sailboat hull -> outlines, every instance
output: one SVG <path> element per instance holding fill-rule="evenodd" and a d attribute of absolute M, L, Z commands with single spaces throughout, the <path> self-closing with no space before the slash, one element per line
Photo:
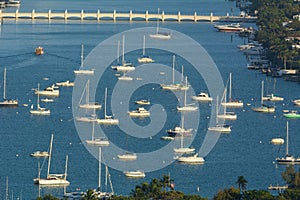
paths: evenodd
<path fill-rule="evenodd" d="M 66 186 L 70 184 L 70 182 L 66 180 L 62 179 L 34 179 L 34 183 L 37 184 L 39 184 L 41 186 Z"/>
<path fill-rule="evenodd" d="M 18 101 L 16 100 L 5 100 L 2 102 L 0 102 L 0 107 L 18 107 Z"/>

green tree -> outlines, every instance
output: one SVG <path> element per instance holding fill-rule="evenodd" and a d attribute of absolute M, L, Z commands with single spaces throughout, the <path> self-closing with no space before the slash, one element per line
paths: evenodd
<path fill-rule="evenodd" d="M 237 185 L 238 183 L 238 187 L 240 191 L 242 191 L 246 190 L 246 188 L 248 181 L 243 177 L 245 176 L 238 176 L 238 178 L 236 182 Z"/>
<path fill-rule="evenodd" d="M 239 190 L 233 187 L 230 187 L 232 188 L 221 190 L 220 189 L 216 195 L 214 195 L 213 200 L 239 200 L 241 199 L 241 195 Z"/>

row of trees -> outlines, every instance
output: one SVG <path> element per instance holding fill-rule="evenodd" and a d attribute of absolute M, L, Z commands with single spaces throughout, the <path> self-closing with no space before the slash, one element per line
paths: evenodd
<path fill-rule="evenodd" d="M 294 48 L 291 46 L 299 41 L 286 40 L 289 36 L 300 36 L 300 22 L 297 18 L 293 20 L 293 16 L 300 14 L 300 7 L 298 3 L 293 0 L 252 0 L 252 5 L 251 9 L 253 12 L 257 10 L 258 16 L 257 24 L 259 28 L 256 34 L 256 40 L 263 44 L 263 45 L 267 50 L 266 57 L 276 66 L 281 67 L 285 66 L 289 68 L 294 68 L 298 69 L 300 66 L 300 49 Z"/>

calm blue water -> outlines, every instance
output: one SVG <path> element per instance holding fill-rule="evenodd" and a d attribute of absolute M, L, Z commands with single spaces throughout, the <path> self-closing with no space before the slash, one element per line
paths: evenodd
<path fill-rule="evenodd" d="M 97 44 L 114 34 L 133 28 L 156 26 L 155 22 L 144 23 L 110 22 L 99 23 L 92 21 L 85 23 L 78 21 L 71 22 L 35 20 L 34 22 L 23 20 L 16 21 L 5 21 L 1 28 L 0 37 L 0 76 L 2 81 L 3 67 L 7 67 L 7 96 L 19 99 L 21 106 L 15 109 L 0 108 L 0 167 L 0 198 L 5 198 L 5 177 L 8 177 L 10 197 L 28 199 L 35 199 L 38 195 L 38 189 L 31 180 L 37 176 L 37 160 L 28 155 L 37 150 L 47 150 L 51 134 L 54 133 L 53 155 L 51 171 L 59 173 L 64 171 L 65 154 L 69 154 L 68 179 L 71 183 L 66 191 L 72 191 L 78 188 L 84 190 L 97 187 L 98 173 L 98 162 L 85 148 L 76 132 L 72 112 L 72 88 L 61 88 L 59 98 L 46 106 L 51 109 L 51 115 L 43 117 L 29 115 L 29 107 L 23 107 L 22 104 L 30 104 L 37 102 L 32 90 L 40 83 L 42 89 L 56 82 L 75 79 L 73 70 L 79 68 L 81 43 L 85 44 L 85 54 L 89 53 Z M 266 189 L 269 184 L 284 184 L 279 174 L 286 168 L 282 166 L 276 167 L 273 163 L 276 156 L 284 154 L 284 149 L 268 144 L 272 137 L 285 137 L 285 120 L 281 113 L 283 109 L 296 109 L 290 101 L 299 97 L 300 88 L 297 83 L 287 82 L 279 78 L 276 81 L 276 92 L 285 98 L 284 102 L 276 103 L 277 109 L 275 114 L 262 114 L 253 112 L 250 107 L 259 103 L 261 84 L 261 80 L 265 80 L 265 91 L 272 92 L 274 80 L 254 71 L 246 70 L 246 58 L 235 46 L 245 43 L 244 39 L 234 34 L 217 32 L 211 23 L 181 23 L 167 22 L 162 27 L 179 31 L 189 36 L 201 44 L 209 53 L 218 67 L 225 83 L 231 71 L 233 75 L 233 94 L 245 102 L 244 108 L 236 110 L 239 120 L 229 123 L 233 126 L 231 134 L 221 136 L 213 150 L 208 154 L 204 165 L 183 165 L 176 162 L 160 170 L 148 173 L 143 180 L 128 180 L 120 171 L 109 169 L 116 194 L 127 195 L 139 183 L 160 177 L 164 174 L 170 174 L 175 181 L 176 189 L 188 193 L 194 193 L 210 198 L 221 188 L 236 186 L 237 177 L 243 175 L 248 181 L 248 189 Z M 239 13 L 232 2 L 213 0 L 194 1 L 190 0 L 183 3 L 179 1 L 127 1 L 125 5 L 123 1 L 101 1 L 91 0 L 87 2 L 76 0 L 71 2 L 46 0 L 40 1 L 28 0 L 21 3 L 20 11 L 49 11 L 62 11 L 66 9 L 70 11 L 95 11 L 99 9 L 103 11 L 141 11 L 157 12 L 158 7 L 168 13 L 189 13 L 208 14 L 212 12 L 216 15 L 224 15 L 233 8 L 235 14 Z M 168 119 L 163 130 L 149 142 L 148 146 L 136 145 L 132 139 L 128 141 L 130 147 L 142 152 L 160 148 L 166 143 L 158 138 L 165 133 L 165 130 L 179 124 L 180 116 L 175 109 L 177 102 L 174 96 L 168 96 L 164 93 L 147 92 L 146 86 L 135 93 L 133 99 L 151 97 L 155 101 L 165 105 L 173 117 Z M 200 108 L 202 121 L 192 146 L 199 150 L 206 130 L 211 110 L 211 105 L 201 104 Z M 300 151 L 298 132 L 299 124 L 297 120 L 290 120 L 290 152 L 297 155 Z M 102 103 L 104 88 L 117 82 L 109 69 L 108 75 L 97 91 L 97 98 Z M 110 138 L 117 144 L 127 146 L 124 142 L 126 135 L 113 127 L 108 127 L 108 134 L 117 133 Z M 171 65 L 171 54 L 165 56 L 151 49 L 147 53 L 166 65 Z M 37 45 L 42 45 L 46 51 L 45 55 L 38 57 L 32 54 Z M 62 189 L 42 188 L 41 194 L 51 193 L 61 195 Z M 197 93 L 206 89 L 206 85 L 192 85 Z M 135 60 L 142 52 L 132 52 L 127 59 Z M 145 120 L 136 122 L 145 125 L 150 122 Z M 41 174 L 45 176 L 45 165 Z M 188 66 L 185 73 L 190 73 Z M 157 86 L 152 84 L 148 89 Z M 176 69 L 180 71 L 180 63 Z M 133 104 L 129 108 L 135 108 Z"/>

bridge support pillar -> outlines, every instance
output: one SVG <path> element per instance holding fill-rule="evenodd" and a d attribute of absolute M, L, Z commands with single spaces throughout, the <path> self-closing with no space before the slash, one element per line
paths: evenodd
<path fill-rule="evenodd" d="M 33 8 L 31 15 L 31 19 L 34 20 L 35 18 L 35 10 Z"/>
<path fill-rule="evenodd" d="M 210 21 L 212 24 L 213 20 L 213 13 L 211 11 L 210 16 Z"/>
<path fill-rule="evenodd" d="M 164 21 L 164 11 L 162 11 L 161 20 L 163 23 Z"/>
<path fill-rule="evenodd" d="M 114 10 L 113 15 L 113 21 L 116 22 L 116 10 Z"/>
<path fill-rule="evenodd" d="M 145 21 L 148 22 L 148 9 L 145 14 Z"/>
<path fill-rule="evenodd" d="M 129 17 L 129 21 L 132 22 L 132 10 L 130 10 Z"/>
<path fill-rule="evenodd" d="M 48 20 L 51 20 L 51 10 L 49 10 L 48 13 Z"/>
<path fill-rule="evenodd" d="M 194 16 L 194 22 L 197 22 L 197 13 L 195 11 Z"/>
<path fill-rule="evenodd" d="M 177 18 L 178 22 L 180 22 L 181 21 L 180 12 L 179 10 Z"/>
<path fill-rule="evenodd" d="M 64 15 L 64 20 L 66 21 L 68 18 L 68 12 L 69 11 L 65 10 Z"/>
<path fill-rule="evenodd" d="M 84 18 L 84 12 L 85 11 L 81 10 L 81 13 L 80 16 L 82 22 Z"/>
<path fill-rule="evenodd" d="M 15 12 L 15 19 L 17 22 L 18 18 L 18 14 L 19 10 L 17 9 Z"/>
<path fill-rule="evenodd" d="M 100 21 L 100 10 L 98 10 L 97 13 L 97 21 Z"/>

